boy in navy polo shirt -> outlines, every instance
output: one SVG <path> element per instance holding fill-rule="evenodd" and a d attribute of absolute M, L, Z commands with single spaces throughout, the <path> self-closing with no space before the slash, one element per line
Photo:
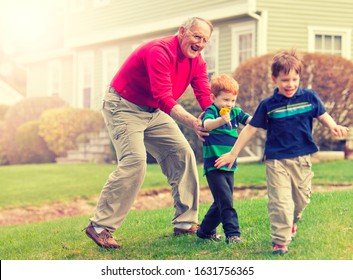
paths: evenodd
<path fill-rule="evenodd" d="M 216 228 L 221 222 L 226 238 L 226 243 L 239 243 L 241 234 L 239 225 L 237 212 L 233 206 L 234 172 L 237 168 L 236 161 L 229 169 L 225 166 L 219 169 L 214 167 L 215 160 L 225 152 L 230 151 L 238 137 L 237 128 L 240 124 L 245 125 L 250 121 L 251 117 L 241 109 L 235 106 L 239 88 L 238 83 L 231 77 L 224 74 L 217 76 L 213 76 L 211 80 L 211 97 L 213 104 L 206 109 L 202 121 L 203 127 L 209 131 L 209 136 L 206 136 L 203 144 L 204 170 L 214 201 L 204 218 L 197 232 L 197 236 L 203 239 L 219 240 L 216 234 Z"/>
<path fill-rule="evenodd" d="M 237 141 L 231 151 L 223 155 L 216 160 L 215 167 L 219 168 L 227 164 L 231 168 L 239 153 L 254 135 L 259 127 L 267 131 L 264 155 L 268 189 L 268 208 L 273 248 L 273 254 L 284 254 L 288 252 L 287 246 L 296 235 L 296 223 L 300 219 L 305 208 L 310 201 L 311 187 L 311 182 L 313 175 L 311 168 L 311 155 L 319 150 L 313 140 L 312 131 L 313 118 L 317 118 L 324 126 L 328 127 L 335 136 L 342 137 L 346 135 L 348 128 L 338 125 L 327 112 L 317 93 L 312 90 L 299 87 L 299 83 L 303 65 L 295 50 L 280 52 L 274 56 L 271 68 L 273 82 L 276 87 L 273 95 L 260 102 L 250 123 L 242 130 Z"/>

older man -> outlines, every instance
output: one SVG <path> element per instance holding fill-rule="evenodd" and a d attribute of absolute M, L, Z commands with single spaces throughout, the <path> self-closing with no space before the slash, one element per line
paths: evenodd
<path fill-rule="evenodd" d="M 210 93 L 206 65 L 200 53 L 208 42 L 213 30 L 213 26 L 211 22 L 205 19 L 195 17 L 187 20 L 179 28 L 177 35 L 170 36 L 153 40 L 140 46 L 130 55 L 112 80 L 103 101 L 103 116 L 117 155 L 118 163 L 117 169 L 111 173 L 101 193 L 95 213 L 86 229 L 86 233 L 98 246 L 106 248 L 120 248 L 118 243 L 111 235 L 122 223 L 130 209 L 143 182 L 146 171 L 146 150 L 156 159 L 172 188 L 175 212 L 172 222 L 174 226 L 174 235 L 185 234 L 195 234 L 197 229 L 199 188 L 197 166 L 193 151 L 175 121 L 182 123 L 193 129 L 201 140 L 208 134 L 203 130 L 200 120 L 189 113 L 176 101 L 184 93 L 188 86 L 192 86 L 196 99 L 203 110 L 211 104 Z"/>

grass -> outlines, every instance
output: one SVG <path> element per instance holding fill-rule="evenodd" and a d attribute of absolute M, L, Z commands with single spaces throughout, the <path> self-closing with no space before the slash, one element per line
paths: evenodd
<path fill-rule="evenodd" d="M 332 192 L 314 193 L 310 204 L 304 214 L 303 220 L 299 223 L 297 239 L 289 245 L 290 253 L 282 257 L 272 256 L 271 251 L 270 231 L 267 213 L 267 199 L 249 199 L 236 201 L 244 243 L 234 246 L 227 246 L 224 242 L 216 243 L 204 241 L 192 236 L 173 237 L 170 221 L 174 212 L 173 208 L 143 211 L 131 211 L 121 227 L 114 235 L 124 247 L 117 251 L 108 251 L 100 248 L 87 238 L 82 230 L 87 224 L 89 216 L 74 217 L 25 225 L 7 226 L 2 227 L 0 233 L 0 259 L 5 260 L 151 260 L 272 260 L 280 259 L 289 260 L 353 260 L 353 206 L 353 190 Z M 0 183 L 1 187 L 0 208 L 15 207 L 22 207 L 30 205 L 39 205 L 56 201 L 68 201 L 78 197 L 89 197 L 98 195 L 109 173 L 116 168 L 112 165 L 98 165 L 94 164 L 68 165 L 42 164 L 44 165 L 0 166 Z M 313 183 L 323 185 L 349 183 L 353 183 L 353 161 L 337 161 L 325 163 L 315 164 L 313 168 L 315 175 Z M 265 168 L 263 164 L 242 164 L 234 177 L 237 186 L 265 186 Z M 158 165 L 149 165 L 143 189 L 166 187 L 166 181 Z M 210 205 L 200 205 L 199 220 L 201 220 Z M 201 186 L 206 185 L 205 178 L 200 176 Z M 201 175 L 202 167 L 198 166 Z M 219 233 L 223 232 L 220 226 Z"/>
<path fill-rule="evenodd" d="M 35 206 L 56 201 L 66 202 L 76 198 L 90 198 L 98 195 L 100 192 L 104 183 L 108 176 L 116 167 L 115 165 L 99 164 L 74 164 L 70 165 L 44 164 L 37 165 L 26 165 L 0 166 L 0 183 L 2 195 L 0 197 L 0 209 L 3 208 L 29 206 Z M 324 163 L 314 164 L 313 169 L 315 176 L 313 180 L 313 184 L 353 183 L 353 161 L 337 161 Z M 264 163 L 252 163 L 250 164 L 240 164 L 239 169 L 235 174 L 235 186 L 266 186 L 265 169 Z M 153 164 L 147 165 L 147 174 L 142 189 L 151 189 L 165 187 L 168 185 L 165 177 L 161 172 L 159 165 Z M 200 186 L 207 186 L 206 180 L 202 173 L 202 165 L 197 166 L 199 170 Z"/>
<path fill-rule="evenodd" d="M 89 217 L 85 216 L 64 219 L 27 225 L 7 226 L 0 231 L 0 259 L 6 260 L 149 260 L 282 260 L 353 260 L 353 209 L 351 205 L 353 198 L 353 191 L 343 191 L 339 192 L 314 193 L 311 202 L 298 226 L 297 238 L 289 245 L 290 253 L 284 256 L 272 256 L 271 248 L 270 232 L 265 198 L 236 201 L 236 207 L 240 220 L 244 242 L 237 245 L 227 245 L 223 242 L 213 242 L 202 240 L 194 236 L 185 236 L 173 237 L 170 222 L 174 209 L 170 208 L 160 210 L 132 211 L 122 226 L 114 235 L 123 246 L 119 251 L 107 250 L 97 247 L 91 240 L 87 238 L 82 230 L 87 223 Z M 209 205 L 201 205 L 200 212 L 201 218 L 207 210 Z M 219 233 L 223 232 L 219 226 Z"/>
<path fill-rule="evenodd" d="M 36 165 L 24 165 L 0 166 L 0 183 L 2 191 L 2 196 L 0 196 L 0 208 L 27 206 L 35 206 L 56 201 L 67 201 L 76 198 L 89 198 L 99 194 L 105 181 L 110 173 L 115 170 L 116 165 L 98 164 L 69 164 L 65 165 L 55 164 L 40 164 Z M 237 177 L 242 178 L 235 184 L 242 185 L 265 185 L 265 173 L 263 164 L 250 164 L 245 168 L 240 168 Z M 142 187 L 143 190 L 159 188 L 168 186 L 167 180 L 162 173 L 159 165 L 150 163 L 147 167 L 147 171 L 144 183 Z M 207 186 L 206 178 L 202 174 L 202 166 L 198 165 L 200 186 Z"/>

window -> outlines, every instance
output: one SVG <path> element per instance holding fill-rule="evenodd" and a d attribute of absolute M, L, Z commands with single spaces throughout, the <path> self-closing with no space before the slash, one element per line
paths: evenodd
<path fill-rule="evenodd" d="M 61 87 L 62 69 L 62 65 L 60 61 L 61 60 L 55 60 L 48 63 L 48 96 L 60 96 L 61 94 Z"/>
<path fill-rule="evenodd" d="M 205 60 L 207 64 L 208 77 L 210 78 L 213 74 L 218 73 L 218 58 L 219 38 L 219 31 L 218 29 L 214 29 L 211 37 L 210 38 L 209 42 L 203 50 L 202 55 Z"/>
<path fill-rule="evenodd" d="M 315 52 L 327 54 L 333 54 L 341 56 L 350 59 L 351 55 L 351 48 L 350 44 L 351 38 L 351 29 L 337 29 L 333 28 L 313 27 L 309 27 L 309 32 L 308 39 L 309 37 L 308 48 L 308 52 Z"/>
<path fill-rule="evenodd" d="M 255 54 L 255 24 L 251 23 L 246 25 L 242 24 L 233 25 L 231 26 L 232 38 L 232 52 L 231 56 L 232 58 L 230 71 L 232 72 L 244 61 L 254 56 Z"/>
<path fill-rule="evenodd" d="M 119 67 L 119 49 L 117 48 L 108 48 L 103 50 L 102 55 L 103 62 L 102 71 L 103 95 L 104 93 L 106 88 L 116 73 Z"/>
<path fill-rule="evenodd" d="M 91 108 L 92 102 L 93 80 L 93 64 L 94 58 L 93 53 L 87 52 L 89 53 L 84 53 L 79 55 L 78 58 L 78 91 L 79 95 L 78 106 L 80 107 L 87 108 Z"/>

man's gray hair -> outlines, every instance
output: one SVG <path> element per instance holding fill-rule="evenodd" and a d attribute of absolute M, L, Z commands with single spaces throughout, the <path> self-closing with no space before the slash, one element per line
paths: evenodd
<path fill-rule="evenodd" d="M 210 28 L 211 33 L 212 35 L 213 29 L 213 23 L 212 25 L 211 21 L 198 17 L 194 17 L 187 19 L 182 25 L 185 29 L 189 29 L 193 26 L 198 24 L 199 21 L 202 21 L 208 24 Z"/>

